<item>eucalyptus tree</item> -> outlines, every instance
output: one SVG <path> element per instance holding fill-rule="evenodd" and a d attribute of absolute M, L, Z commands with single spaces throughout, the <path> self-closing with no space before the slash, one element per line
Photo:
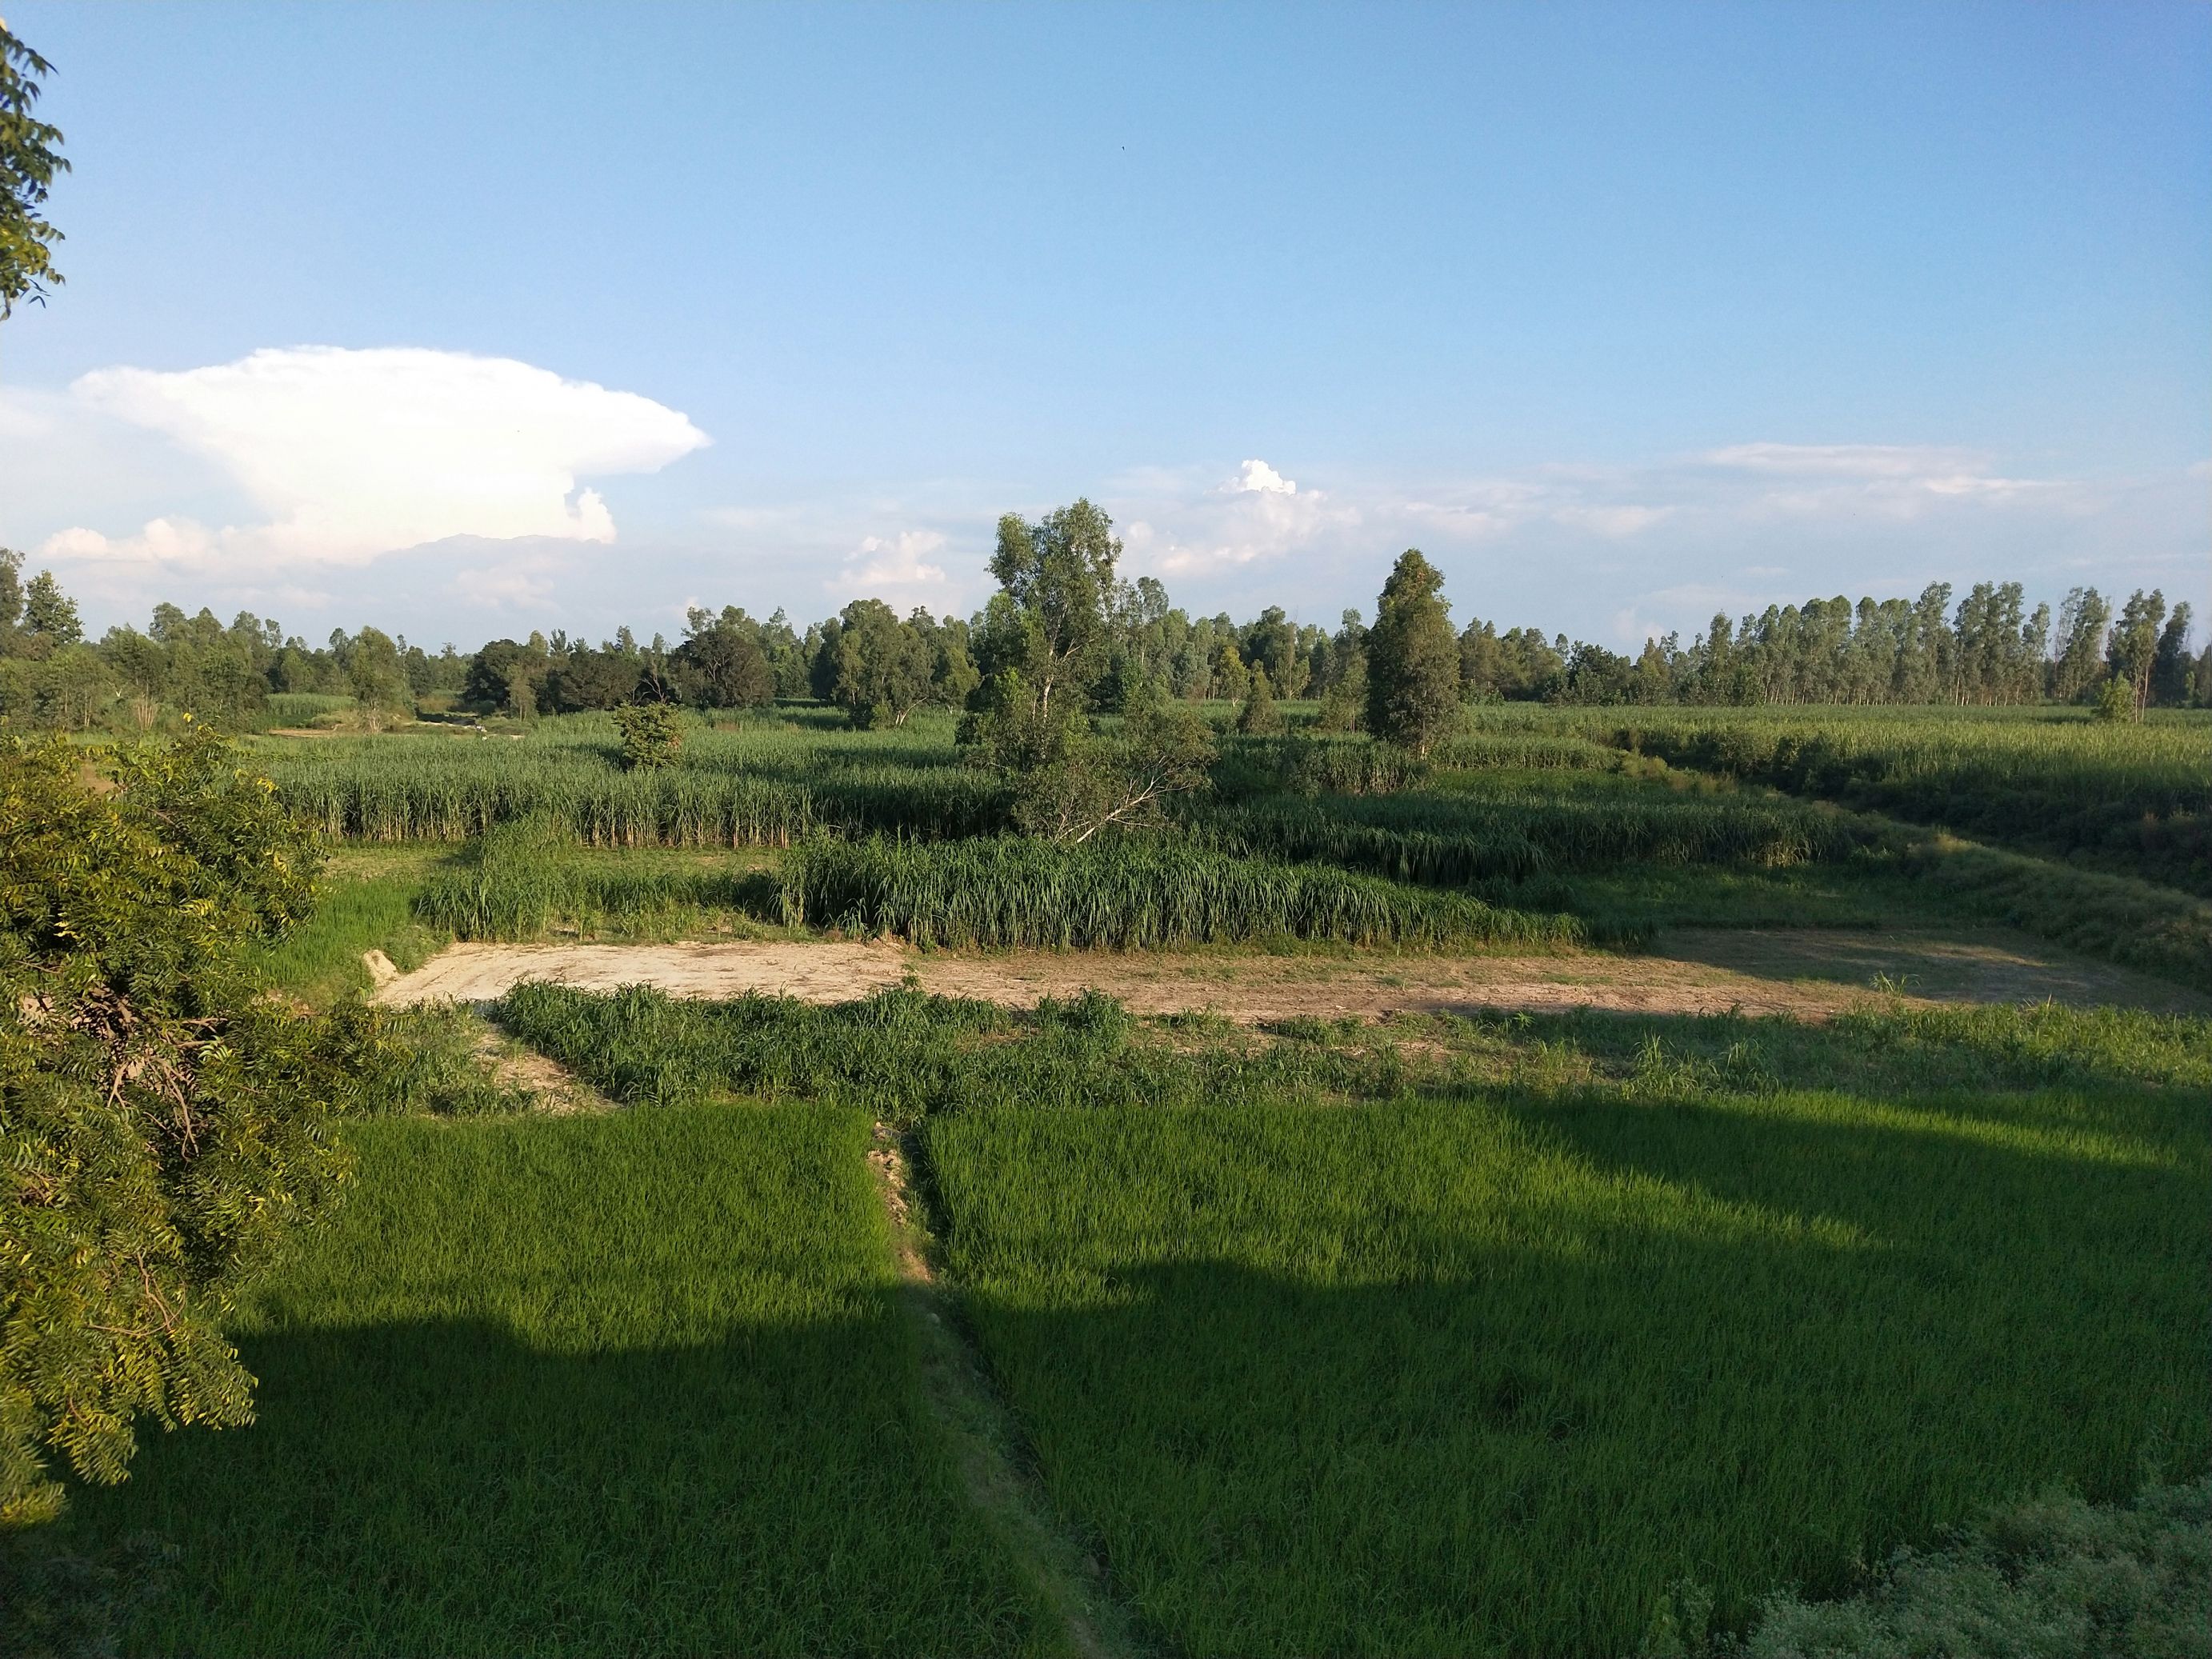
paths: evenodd
<path fill-rule="evenodd" d="M 1440 597 L 1443 577 L 1416 549 L 1401 554 L 1379 596 L 1377 617 L 1367 638 L 1367 726 L 1377 737 L 1423 756 L 1451 729 L 1459 716 L 1460 647 L 1449 621 L 1447 603 Z"/>

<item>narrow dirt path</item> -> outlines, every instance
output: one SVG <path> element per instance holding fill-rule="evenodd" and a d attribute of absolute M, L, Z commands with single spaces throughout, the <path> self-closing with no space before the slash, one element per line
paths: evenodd
<path fill-rule="evenodd" d="M 1020 1006 L 1094 988 L 1145 1013 L 1211 1011 L 1245 1024 L 1307 1014 L 1327 1018 L 1499 1009 L 1538 1012 L 1583 1007 L 1656 1014 L 1747 1013 L 1819 1019 L 1901 996 L 1928 1003 L 2042 1001 L 2114 1005 L 2178 1012 L 2212 1012 L 2212 999 L 2140 974 L 2072 955 L 2020 934 L 1998 929 L 1946 932 L 1676 930 L 1646 953 L 1568 951 L 1540 956 L 1207 951 L 952 953 L 917 951 L 896 941 L 453 946 L 416 971 L 388 979 L 375 994 L 377 1001 L 489 1000 L 527 978 L 603 991 L 642 982 L 684 997 L 731 998 L 755 991 L 823 1002 L 855 999 L 914 975 L 925 990 Z"/>
<path fill-rule="evenodd" d="M 1063 1625 L 1070 1649 L 1082 1659 L 1121 1659 L 1144 1652 L 1129 1613 L 1111 1598 L 1101 1566 L 1056 1520 L 1040 1484 L 1026 1469 L 1017 1426 L 958 1328 L 957 1315 L 932 1266 L 933 1243 L 913 1177 L 912 1141 L 889 1125 L 878 1123 L 869 1158 L 891 1227 L 900 1278 L 900 1301 L 916 1341 L 926 1399 L 954 1452 L 966 1497 L 1004 1542 L 1018 1568 Z"/>
<path fill-rule="evenodd" d="M 499 1083 L 529 1095 L 533 1112 L 555 1116 L 615 1112 L 623 1109 L 621 1104 L 557 1061 L 519 1041 L 485 1018 L 476 1019 L 475 1048 L 478 1058 Z"/>

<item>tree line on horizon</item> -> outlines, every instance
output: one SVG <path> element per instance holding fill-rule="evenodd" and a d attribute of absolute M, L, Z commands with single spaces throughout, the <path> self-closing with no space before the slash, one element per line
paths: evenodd
<path fill-rule="evenodd" d="M 0 549 L 0 725 L 51 729 L 149 730 L 182 713 L 237 729 L 268 724 L 270 696 L 303 693 L 348 698 L 366 721 L 460 714 L 529 719 L 652 701 L 713 711 L 809 698 L 842 708 L 857 727 L 896 726 L 918 708 L 969 709 L 1012 655 L 1017 597 L 1006 587 L 967 618 L 860 599 L 801 629 L 780 609 L 762 621 L 738 605 L 690 610 L 682 639 L 640 641 L 627 626 L 595 645 L 558 630 L 432 653 L 373 626 L 335 630 L 318 647 L 247 611 L 222 624 L 211 611 L 158 604 L 144 629 L 119 624 L 88 641 L 75 605 L 49 571 L 23 580 L 21 555 Z M 1733 620 L 1721 613 L 1686 646 L 1674 633 L 1650 638 L 1636 657 L 1534 628 L 1473 619 L 1454 631 L 1459 699 L 1599 705 L 1917 704 L 1988 705 L 2120 701 L 2137 717 L 2146 707 L 2212 707 L 2212 646 L 2191 653 L 2191 607 L 2139 590 L 2119 605 L 2088 586 L 2028 611 L 2020 582 L 1979 583 L 1953 605 L 1949 584 L 1931 584 L 1916 599 L 1815 599 Z M 1092 709 L 1115 713 L 1142 687 L 1176 700 L 1238 702 L 1248 729 L 1267 729 L 1282 700 L 1314 701 L 1322 729 L 1364 728 L 1372 627 L 1348 609 L 1334 630 L 1295 620 L 1278 605 L 1248 620 L 1187 614 L 1154 577 L 1120 580 L 1109 562 L 1099 596 L 1100 649 L 1079 694 Z M 1094 540 L 1111 541 L 1108 516 L 1083 501 L 1068 508 Z"/>

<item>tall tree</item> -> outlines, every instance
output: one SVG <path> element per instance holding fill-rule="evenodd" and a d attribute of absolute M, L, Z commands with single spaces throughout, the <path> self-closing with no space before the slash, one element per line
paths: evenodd
<path fill-rule="evenodd" d="M 62 589 L 51 571 L 41 571 L 23 589 L 21 626 L 26 633 L 41 638 L 50 650 L 81 642 L 82 632 L 76 605 Z"/>
<path fill-rule="evenodd" d="M 1041 710 L 1049 712 L 1055 698 L 1072 692 L 1079 700 L 1103 670 L 1109 641 L 1109 606 L 1115 596 L 1115 573 L 1123 546 L 1111 533 L 1111 518 L 1086 500 L 1080 499 L 1033 524 L 1012 513 L 1001 518 L 990 570 L 1002 591 L 988 612 L 984 637 L 977 642 L 985 677 L 1015 669 Z"/>
<path fill-rule="evenodd" d="M 44 210 L 53 179 L 70 165 L 59 153 L 64 137 L 56 126 L 37 118 L 35 106 L 42 88 L 40 77 L 52 75 L 53 66 L 0 24 L 0 321 L 8 318 L 20 301 L 42 304 L 50 288 L 61 286 L 64 279 L 52 264 L 52 251 L 64 237 L 45 216 Z"/>
<path fill-rule="evenodd" d="M 1459 711 L 1460 653 L 1441 594 L 1443 578 L 1417 550 L 1409 550 L 1400 556 L 1379 597 L 1376 621 L 1368 635 L 1368 728 L 1377 737 L 1423 756 L 1453 727 Z"/>
<path fill-rule="evenodd" d="M 2140 720 L 2149 698 L 2161 623 L 2165 621 L 2166 609 L 2162 591 L 2154 589 L 2147 594 L 2139 589 L 2131 594 L 2112 632 L 2106 659 L 2112 674 L 2130 692 L 2134 718 Z"/>
<path fill-rule="evenodd" d="M 833 671 L 830 684 L 830 700 L 845 710 L 855 728 L 868 729 L 898 726 L 930 696 L 936 655 L 929 641 L 915 628 L 901 621 L 889 605 L 877 599 L 860 599 L 846 606 L 832 653 Z"/>
<path fill-rule="evenodd" d="M 2109 604 L 2095 587 L 2075 587 L 2065 596 L 2059 614 L 2056 658 L 2049 674 L 2049 695 L 2058 702 L 2074 702 L 2100 678 L 2110 610 Z"/>
<path fill-rule="evenodd" d="M 2159 638 L 2154 653 L 2150 687 L 2151 702 L 2162 706 L 2184 707 L 2191 699 L 2191 685 L 2194 664 L 2187 651 L 2191 617 L 2191 607 L 2185 602 L 2176 603 Z"/>

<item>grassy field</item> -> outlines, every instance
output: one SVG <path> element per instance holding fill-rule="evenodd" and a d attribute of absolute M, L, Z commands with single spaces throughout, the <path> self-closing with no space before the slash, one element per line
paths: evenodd
<path fill-rule="evenodd" d="M 1052 851 L 1000 839 L 1005 804 L 990 776 L 963 763 L 948 717 L 926 714 L 885 733 L 842 731 L 830 710 L 791 706 L 689 728 L 679 765 L 664 772 L 624 773 L 605 716 L 552 718 L 511 732 L 260 739 L 258 750 L 287 799 L 352 846 L 466 844 L 459 860 L 425 863 L 406 926 L 389 885 L 338 900 L 378 909 L 337 932 L 382 931 L 408 953 L 428 938 L 660 937 L 806 928 L 890 932 L 950 945 L 1140 947 L 1166 942 L 1307 938 L 1417 947 L 1637 941 L 1663 927 L 2002 923 L 2202 989 L 2212 988 L 2212 908 L 2188 848 L 2212 798 L 2203 777 L 2212 723 L 2191 715 L 2115 728 L 2064 710 L 1582 709 L 1511 706 L 1470 710 L 1466 731 L 1420 763 L 1354 737 L 1223 738 L 1214 799 L 1189 811 L 1170 849 Z M 1930 823 L 1988 832 L 1998 846 L 1930 831 Z M 356 973 L 333 957 L 321 983 Z"/>
<path fill-rule="evenodd" d="M 2193 1109 L 2119 1092 L 1893 1103 L 1796 1091 L 1730 1099 L 1405 1100 L 1376 1104 L 959 1113 L 930 1123 L 926 1141 L 972 1325 L 1063 1506 L 1090 1520 L 1141 1614 L 1189 1653 L 1617 1653 L 1634 1650 L 1668 1585 L 1706 1585 L 1728 1622 L 1778 1583 L 1829 1595 L 1852 1586 L 1854 1564 L 2058 1479 L 2107 1498 L 2130 1491 L 2145 1458 L 2201 1466 L 2206 1444 L 2206 1154 Z"/>
<path fill-rule="evenodd" d="M 147 1436 L 129 1483 L 78 1493 L 40 1547 L 96 1558 L 142 1534 L 176 1547 L 175 1571 L 125 1633 L 127 1652 L 1635 1653 L 1705 1606 L 1732 1633 L 1785 1604 L 1814 1623 L 1887 1587 L 1883 1556 L 2052 1487 L 2173 1515 L 2201 1503 L 2212 1449 L 2203 1261 L 2212 1239 L 2212 1020 L 2101 1008 L 1876 1006 L 1823 1021 L 1579 1013 L 1284 1019 L 1261 1030 L 1203 1014 L 1141 1018 L 1090 992 L 1023 1012 L 898 988 L 836 1006 L 763 996 L 720 1004 L 524 984 L 496 1007 L 394 1014 L 395 1066 L 349 1133 L 360 1161 L 349 1201 L 247 1304 L 235 1335 L 261 1386 L 252 1429 Z M 791 708 L 690 728 L 677 768 L 625 774 L 604 716 L 544 720 L 526 731 L 255 739 L 283 793 L 337 838 L 319 913 L 256 963 L 271 989 L 323 1005 L 367 988 L 366 949 L 410 967 L 447 940 L 896 934 L 933 948 L 1205 946 L 1229 985 L 1250 952 L 1627 949 L 1663 927 L 2013 925 L 2212 990 L 2212 914 L 2188 848 L 2203 804 L 2202 720 L 2113 732 L 2057 712 L 1483 709 L 1426 761 L 1346 737 L 1224 738 L 1214 793 L 1163 837 L 1059 848 L 1005 836 L 999 786 L 963 762 L 941 716 L 872 734 Z M 922 1303 L 870 1164 L 900 1147 L 936 1279 Z M 974 1413 L 1056 1543 L 1041 1554 L 975 1474 Z M 518 1042 L 574 1073 L 575 1117 L 541 1115 Z M 1050 1557 L 1115 1612 L 1104 1644 L 1074 1635 Z"/>
<path fill-rule="evenodd" d="M 2200 1474 L 2209 1450 L 2202 1350 L 2212 1330 L 2198 1281 L 2212 1179 L 2201 1099 L 2212 1081 L 2212 1025 L 2201 1019 L 2061 1009 L 1894 1010 L 1832 1022 L 1509 1016 L 1402 1020 L 1388 1028 L 1291 1021 L 1269 1037 L 1128 1017 L 1099 998 L 1023 1016 L 899 992 L 832 1009 L 766 999 L 717 1006 L 538 987 L 514 992 L 504 1016 L 534 1042 L 639 1105 L 744 1095 L 856 1101 L 920 1129 L 950 1280 L 1062 1515 L 1095 1543 L 1143 1627 L 1186 1653 L 1632 1652 L 1683 1581 L 1704 1586 L 1730 1626 L 1779 1586 L 1824 1596 L 1856 1587 L 1862 1563 L 2058 1479 L 2098 1498 L 2125 1496 L 2144 1474 Z"/>
<path fill-rule="evenodd" d="M 884 1220 L 864 1161 L 868 1119 L 851 1108 L 792 1106 L 763 1112 L 717 1107 L 592 1119 L 458 1124 L 411 1121 L 357 1126 L 358 1180 L 338 1219 L 257 1297 L 236 1337 L 260 1383 L 258 1422 L 234 1433 L 150 1435 L 125 1486 L 78 1494 L 53 1542 L 90 1551 L 144 1530 L 180 1548 L 172 1589 L 130 1632 L 128 1651 L 167 1654 L 1049 1652 L 1057 1639 L 958 1491 L 915 1397 L 915 1357 L 889 1298 L 894 1276 Z"/>
<path fill-rule="evenodd" d="M 538 720 L 526 733 L 430 730 L 392 736 L 259 739 L 254 751 L 288 803 L 332 837 L 373 842 L 461 842 L 502 822 L 538 814 L 558 823 L 576 842 L 599 847 L 778 847 L 819 830 L 850 833 L 896 829 L 956 836 L 993 832 L 1004 823 L 999 786 L 988 775 L 961 763 L 950 717 L 918 715 L 904 728 L 855 733 L 832 724 L 833 711 L 795 708 L 775 715 L 687 724 L 679 767 L 662 771 L 624 772 L 612 718 L 600 714 Z"/>
<path fill-rule="evenodd" d="M 1707 774 L 1765 783 L 2029 850 L 2065 857 L 2212 896 L 2212 718 L 2201 711 L 2156 711 L 2142 724 L 2094 722 L 2082 709 L 1870 709 L 1822 708 L 1739 710 L 1669 709 L 1591 712 L 1577 723 L 1613 742 Z"/>
<path fill-rule="evenodd" d="M 1877 1010 L 1828 1021 L 1522 1014 L 1232 1026 L 1214 1018 L 1136 1018 L 1096 994 L 1022 1013 L 899 990 L 831 1007 L 766 997 L 717 1005 L 527 984 L 498 1010 L 507 1026 L 635 1109 L 593 1117 L 365 1122 L 349 1202 L 250 1304 L 237 1337 L 262 1386 L 252 1429 L 150 1437 L 128 1484 L 77 1494 L 49 1544 L 90 1554 L 148 1534 L 180 1550 L 170 1587 L 129 1631 L 130 1652 L 1041 1651 L 1066 1636 L 932 1416 L 867 1161 L 872 1118 L 909 1127 L 918 1198 L 939 1240 L 939 1281 L 1072 1552 L 1094 1559 L 1139 1649 L 1194 1654 L 1634 1652 L 1668 1608 L 1709 1594 L 1723 1628 L 1741 1629 L 1771 1592 L 1850 1593 L 1885 1552 L 2061 1480 L 2101 1501 L 2212 1463 L 2201 1269 L 2212 1209 L 2212 1020 L 2068 1007 Z"/>

